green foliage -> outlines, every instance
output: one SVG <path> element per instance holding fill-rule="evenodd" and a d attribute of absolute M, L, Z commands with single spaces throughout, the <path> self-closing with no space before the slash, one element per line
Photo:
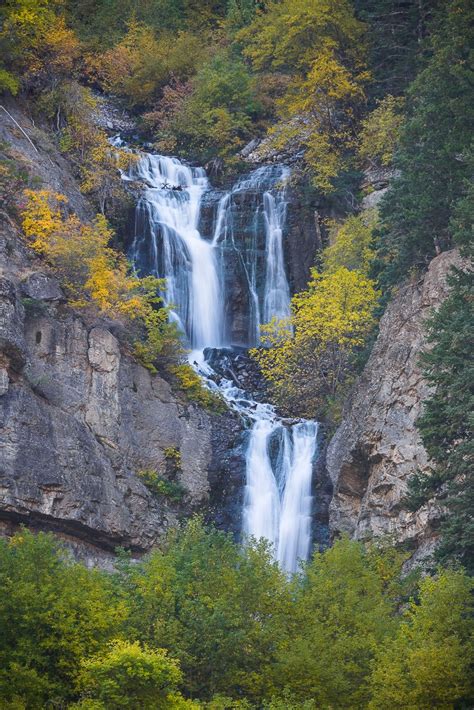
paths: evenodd
<path fill-rule="evenodd" d="M 359 137 L 359 144 L 357 150 L 359 159 L 365 164 L 369 163 L 373 166 L 389 166 L 392 162 L 394 153 L 400 136 L 401 128 L 403 124 L 403 116 L 404 98 L 388 95 L 378 102 L 376 107 L 361 123 L 361 129 Z"/>
<path fill-rule="evenodd" d="M 129 634 L 152 646 L 159 645 L 168 649 L 170 654 L 179 659 L 184 676 L 183 685 L 191 696 L 208 699 L 217 694 L 238 698 L 243 696 L 251 700 L 262 697 L 270 683 L 270 669 L 278 636 L 278 623 L 289 602 L 289 595 L 284 576 L 272 561 L 268 550 L 264 544 L 242 547 L 234 543 L 229 535 L 214 530 L 206 531 L 198 519 L 193 519 L 180 534 L 171 535 L 163 549 L 154 551 L 140 567 L 132 565 L 128 568 L 126 584 L 132 589 L 132 607 Z"/>
<path fill-rule="evenodd" d="M 242 59 L 227 50 L 218 53 L 202 66 L 188 85 L 174 85 L 167 90 L 157 110 L 146 114 L 145 119 L 155 132 L 158 148 L 187 154 L 204 162 L 216 156 L 229 159 L 251 135 L 253 119 L 257 117 L 260 109 L 254 80 Z"/>
<path fill-rule="evenodd" d="M 63 16 L 58 13 L 59 6 L 56 0 L 8 0 L 0 5 L 0 91 L 8 91 L 16 95 L 20 87 L 37 91 L 43 88 L 50 88 L 60 79 L 75 73 L 80 52 L 80 45 L 74 33 L 67 27 Z"/>
<path fill-rule="evenodd" d="M 138 22 L 133 18 L 130 22 L 125 37 L 96 61 L 98 77 L 106 90 L 126 98 L 130 106 L 149 104 L 156 98 L 160 90 L 171 80 L 185 80 L 195 73 L 196 68 L 207 52 L 206 48 L 199 37 L 183 30 L 177 35 L 170 33 L 163 33 L 156 37 L 152 27 Z"/>
<path fill-rule="evenodd" d="M 167 656 L 163 649 L 151 649 L 136 642 L 120 641 L 113 641 L 107 649 L 83 661 L 78 682 L 89 698 L 99 701 L 106 708 L 127 708 L 134 710 L 145 708 L 152 710 L 177 710 L 184 705 L 176 691 L 181 675 L 177 662 Z"/>
<path fill-rule="evenodd" d="M 317 554 L 307 568 L 305 580 L 297 592 L 286 638 L 279 650 L 276 672 L 277 682 L 301 702 L 310 697 L 317 707 L 353 708 L 366 706 L 369 698 L 368 680 L 376 647 L 382 647 L 396 630 L 394 611 L 397 600 L 387 593 L 383 576 L 376 571 L 376 555 L 372 557 L 357 543 L 343 539 L 336 542 L 332 548 L 323 554 Z M 394 562 L 393 577 L 400 571 L 401 557 Z"/>
<path fill-rule="evenodd" d="M 121 40 L 126 33 L 129 22 L 135 20 L 148 26 L 156 32 L 177 32 L 190 29 L 203 33 L 207 32 L 223 19 L 226 11 L 226 2 L 218 0 L 150 0 L 94 0 L 66 0 L 68 14 L 78 34 L 94 49 L 101 48 L 105 42 L 108 47 Z"/>
<path fill-rule="evenodd" d="M 151 492 L 158 497 L 164 497 L 175 502 L 180 502 L 183 498 L 186 492 L 185 488 L 179 483 L 175 481 L 171 481 L 163 477 L 156 471 L 152 469 L 144 469 L 137 472 L 137 475 Z"/>
<path fill-rule="evenodd" d="M 253 21 L 259 9 L 263 10 L 266 2 L 260 2 L 257 0 L 229 0 L 227 4 L 226 27 L 230 35 L 234 37 L 239 30 L 248 25 Z"/>
<path fill-rule="evenodd" d="M 372 678 L 372 699 L 368 707 L 372 710 L 382 708 L 428 710 L 434 707 L 440 708 L 469 707 L 472 703 L 474 688 L 471 671 L 473 659 L 473 635 L 474 631 L 472 597 L 473 582 L 462 572 L 442 572 L 435 578 L 427 577 L 421 582 L 419 602 L 412 601 L 408 610 L 394 637 L 378 648 Z"/>
<path fill-rule="evenodd" d="M 458 201 L 465 194 L 465 183 L 471 175 L 472 160 L 470 156 L 473 123 L 472 89 L 473 5 L 467 0 L 452 0 L 447 3 L 429 43 L 430 56 L 408 91 L 407 104 L 407 117 L 401 132 L 399 147 L 394 162 L 401 175 L 394 181 L 381 209 L 381 229 L 378 245 L 378 265 L 381 281 L 384 285 L 392 285 L 405 277 L 410 268 L 423 268 L 438 251 L 452 245 L 450 223 Z"/>
<path fill-rule="evenodd" d="M 74 694 L 81 657 L 97 652 L 111 636 L 117 634 L 125 614 L 124 606 L 112 599 L 110 579 L 99 571 L 91 571 L 79 564 L 72 563 L 61 550 L 51 535 L 40 534 L 36 536 L 25 530 L 8 540 L 0 540 L 0 626 L 2 630 L 0 637 L 0 695 L 3 700 L 12 702 L 16 699 L 23 701 L 28 708 L 43 707 L 47 699 L 70 698 Z"/>
<path fill-rule="evenodd" d="M 8 91 L 10 93 L 13 95 L 17 95 L 19 88 L 19 81 L 14 75 L 14 74 L 8 71 L 4 68 L 0 66 L 0 94 Z"/>
<path fill-rule="evenodd" d="M 29 183 L 30 179 L 27 169 L 22 167 L 21 163 L 12 159 L 10 156 L 0 157 L 0 203 L 5 210 L 11 214 L 17 213 L 18 201 L 18 196 Z"/>
<path fill-rule="evenodd" d="M 174 530 L 144 559 L 138 562 L 122 551 L 112 573 L 98 572 L 73 562 L 51 536 L 20 531 L 10 541 L 0 540 L 0 705 L 7 710 L 32 710 L 49 706 L 91 710 L 130 708 L 233 710 L 315 710 L 319 708 L 394 708 L 469 707 L 473 699 L 468 667 L 473 654 L 472 583 L 461 571 L 444 571 L 423 580 L 400 577 L 404 557 L 391 548 L 373 545 L 369 548 L 344 538 L 324 553 L 319 553 L 297 574 L 289 578 L 279 570 L 266 543 L 250 541 L 244 546 L 235 543 L 228 534 L 205 528 L 196 517 L 181 530 Z M 413 596 L 407 610 L 407 595 Z"/>
<path fill-rule="evenodd" d="M 414 2 L 402 0 L 354 0 L 354 6 L 357 16 L 369 26 L 368 41 L 373 79 L 370 89 L 370 95 L 380 97 L 390 94 L 397 96 L 402 93 L 414 78 L 418 67 L 418 62 L 434 11 L 443 4 L 443 0 L 418 0 Z"/>
<path fill-rule="evenodd" d="M 418 474 L 409 483 L 409 505 L 415 510 L 435 495 L 441 496 L 441 502 L 447 506 L 447 517 L 441 528 L 442 540 L 437 553 L 442 561 L 454 560 L 465 564 L 472 572 L 474 556 L 473 488 L 474 454 L 473 438 L 474 422 L 474 398 L 472 388 L 474 373 L 473 344 L 472 337 L 474 322 L 473 272 L 457 270 L 450 278 L 451 292 L 429 323 L 428 339 L 432 346 L 422 357 L 425 377 L 436 390 L 425 403 L 423 415 L 417 423 L 425 446 L 435 465 L 431 474 Z"/>

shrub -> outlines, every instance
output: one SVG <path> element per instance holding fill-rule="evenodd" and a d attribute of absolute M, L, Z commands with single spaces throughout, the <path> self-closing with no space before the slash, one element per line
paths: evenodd
<path fill-rule="evenodd" d="M 201 379 L 188 363 L 182 363 L 169 369 L 175 377 L 179 386 L 184 392 L 189 400 L 198 404 L 215 413 L 221 413 L 226 410 L 226 405 L 220 396 L 212 392 L 204 386 Z"/>
<path fill-rule="evenodd" d="M 160 475 L 158 472 L 152 469 L 144 469 L 137 472 L 138 476 L 149 490 L 158 497 L 164 497 L 176 502 L 181 501 L 186 493 L 186 489 L 178 482 L 169 480 Z"/>
<path fill-rule="evenodd" d="M 150 276 L 140 279 L 132 273 L 124 255 L 108 247 L 112 234 L 103 215 L 98 215 L 93 223 L 83 223 L 74 215 L 67 215 L 65 211 L 67 200 L 63 195 L 44 190 L 36 191 L 26 190 L 26 201 L 23 210 L 23 229 L 33 249 L 49 261 L 60 277 L 75 307 L 95 306 L 102 314 L 112 317 L 124 318 L 135 325 L 138 337 L 134 345 L 135 355 L 154 373 L 158 359 L 164 363 L 173 360 L 181 351 L 176 326 L 168 322 L 168 313 L 160 293 L 165 285 L 163 280 Z"/>

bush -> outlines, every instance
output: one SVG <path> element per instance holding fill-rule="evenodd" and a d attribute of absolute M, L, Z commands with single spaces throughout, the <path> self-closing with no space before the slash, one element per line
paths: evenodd
<path fill-rule="evenodd" d="M 221 413 L 226 410 L 226 405 L 220 396 L 212 392 L 204 386 L 202 380 L 188 363 L 183 363 L 169 369 L 175 377 L 179 386 L 184 392 L 189 400 L 198 404 L 215 413 Z"/>
<path fill-rule="evenodd" d="M 186 489 L 179 483 L 175 481 L 171 481 L 158 474 L 158 472 L 152 469 L 145 469 L 137 472 L 138 476 L 149 490 L 158 497 L 162 497 L 169 498 L 171 501 L 178 502 L 182 500 L 186 493 Z"/>
<path fill-rule="evenodd" d="M 166 651 L 159 649 L 151 649 L 138 643 L 118 640 L 111 643 L 106 651 L 102 651 L 91 658 L 83 660 L 79 679 L 79 685 L 89 697 L 102 703 L 104 708 L 128 708 L 132 710 L 141 707 L 151 710 L 178 710 L 182 699 L 177 692 L 177 686 L 181 679 L 181 675 L 177 661 L 168 657 Z"/>

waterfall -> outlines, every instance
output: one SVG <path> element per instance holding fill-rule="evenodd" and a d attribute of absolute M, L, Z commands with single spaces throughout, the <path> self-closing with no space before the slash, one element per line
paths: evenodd
<path fill-rule="evenodd" d="M 245 283 L 248 313 L 238 313 L 238 319 L 245 323 L 242 339 L 245 346 L 258 344 L 261 324 L 275 318 L 286 318 L 290 312 L 290 293 L 286 274 L 283 245 L 287 206 L 285 189 L 290 170 L 284 166 L 265 166 L 255 170 L 214 201 L 212 227 L 205 228 L 202 217 L 203 199 L 210 196 L 210 187 L 204 169 L 188 167 L 175 158 L 145 154 L 123 179 L 144 182 L 145 189 L 136 209 L 135 231 L 130 255 L 139 272 L 154 274 L 166 280 L 164 298 L 192 349 L 188 359 L 209 388 L 218 391 L 250 427 L 246 457 L 246 482 L 242 515 L 243 536 L 267 539 L 272 545 L 275 557 L 286 571 L 295 572 L 300 560 L 307 560 L 311 546 L 312 468 L 316 451 L 317 423 L 308 421 L 287 422 L 278 417 L 273 406 L 256 402 L 234 382 L 218 375 L 205 358 L 205 349 L 223 348 L 231 329 L 225 314 L 233 308 L 231 282 L 237 268 Z M 242 205 L 250 205 L 250 215 L 246 211 Z"/>
<path fill-rule="evenodd" d="M 249 325 L 245 345 L 255 345 L 259 343 L 261 324 L 270 321 L 273 317 L 286 318 L 290 313 L 290 294 L 286 274 L 283 247 L 283 233 L 287 212 L 286 189 L 290 171 L 286 166 L 271 165 L 258 168 L 237 182 L 230 191 L 223 195 L 218 204 L 212 243 L 223 253 L 230 250 L 239 254 L 239 261 L 246 283 L 249 299 Z M 242 197 L 248 194 L 255 203 L 248 222 L 242 217 Z M 263 268 L 259 269 L 259 258 L 263 263 Z"/>
<path fill-rule="evenodd" d="M 243 528 L 245 533 L 257 538 L 264 537 L 273 544 L 275 555 L 284 570 L 296 572 L 298 561 L 307 559 L 311 543 L 311 498 L 312 467 L 316 446 L 317 424 L 313 422 L 300 422 L 287 429 L 278 420 L 258 419 L 252 428 L 246 461 L 247 477 L 245 494 Z M 272 439 L 277 439 L 277 459 L 272 466 L 270 451 Z"/>
<path fill-rule="evenodd" d="M 286 203 L 284 197 L 284 184 L 279 188 L 276 196 L 268 192 L 264 192 L 264 206 L 266 241 L 266 252 L 267 256 L 264 301 L 264 322 L 268 323 L 274 316 L 280 319 L 290 316 L 290 294 L 285 269 L 282 238 L 283 228 L 286 218 Z M 285 183 L 289 174 L 288 168 L 282 172 L 281 178 Z"/>
<path fill-rule="evenodd" d="M 208 181 L 204 169 L 187 167 L 176 159 L 162 156 L 147 155 L 140 160 L 126 177 L 143 182 L 148 186 L 138 205 L 135 235 L 131 250 L 131 257 L 135 264 L 141 265 L 140 254 L 144 248 L 149 251 L 147 242 L 151 238 L 151 258 L 150 271 L 166 280 L 165 301 L 170 307 L 172 316 L 188 339 L 193 348 L 218 347 L 222 345 L 223 327 L 223 305 L 214 245 L 201 237 L 198 228 L 201 198 L 208 186 Z"/>

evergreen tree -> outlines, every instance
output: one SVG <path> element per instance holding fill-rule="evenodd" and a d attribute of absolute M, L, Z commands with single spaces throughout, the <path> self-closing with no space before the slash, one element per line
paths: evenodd
<path fill-rule="evenodd" d="M 473 72 L 473 44 L 474 10 L 469 0 L 452 0 L 438 19 L 437 30 L 430 39 L 431 57 L 409 89 L 407 119 L 402 132 L 399 150 L 395 158 L 395 165 L 401 173 L 394 182 L 381 209 L 382 226 L 378 246 L 378 257 L 381 282 L 387 286 L 404 279 L 411 268 L 423 268 L 438 251 L 451 247 L 450 221 L 456 201 L 464 191 L 464 182 L 470 173 L 469 152 L 474 119 L 472 92 Z"/>
<path fill-rule="evenodd" d="M 369 45 L 373 75 L 372 93 L 379 97 L 389 94 L 397 95 L 403 92 L 411 81 L 415 78 L 419 56 L 434 10 L 441 4 L 443 0 L 355 0 L 354 5 L 357 15 L 370 27 Z"/>

